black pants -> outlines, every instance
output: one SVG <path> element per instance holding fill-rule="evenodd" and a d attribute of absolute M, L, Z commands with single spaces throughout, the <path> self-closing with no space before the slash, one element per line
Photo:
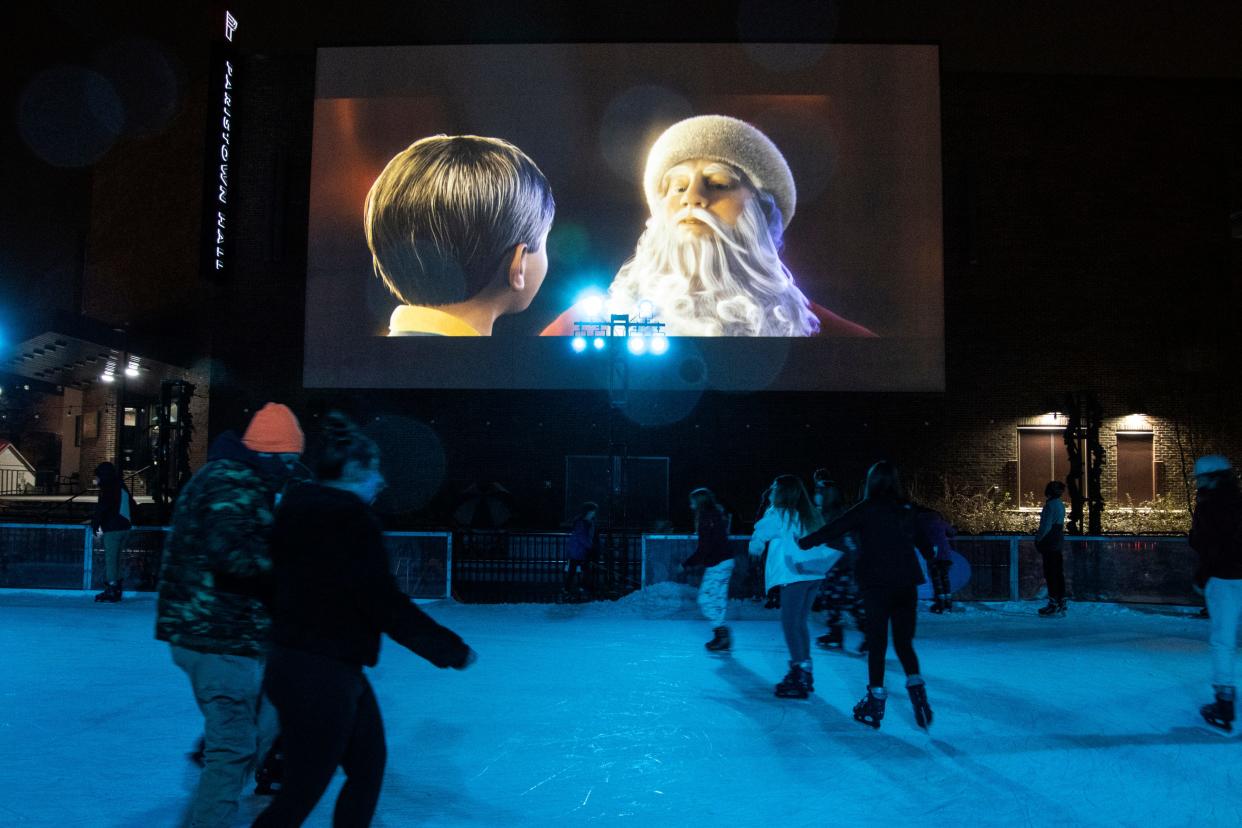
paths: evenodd
<path fill-rule="evenodd" d="M 585 560 L 573 559 L 569 559 L 566 564 L 564 584 L 564 588 L 566 592 L 572 592 L 576 586 L 582 586 L 585 579 Z M 578 575 L 577 584 L 575 577 L 576 573 Z"/>
<path fill-rule="evenodd" d="M 1059 545 L 1050 549 L 1040 549 L 1049 600 L 1064 601 L 1065 593 L 1065 582 L 1062 550 Z"/>
<path fill-rule="evenodd" d="M 301 826 L 327 789 L 338 766 L 345 770 L 346 780 L 335 805 L 333 826 L 369 826 L 378 801 L 386 760 L 386 748 L 383 726 L 375 696 L 360 666 L 295 650 L 276 648 L 270 656 L 266 667 L 264 688 L 278 712 L 285 752 L 284 783 L 271 804 L 255 821 L 253 826 Z"/>
<path fill-rule="evenodd" d="M 892 627 L 893 647 L 907 676 L 919 673 L 919 662 L 913 646 L 917 613 L 917 587 L 870 587 L 862 590 L 866 616 L 865 621 L 865 631 L 868 650 L 869 687 L 883 687 L 888 641 L 888 631 L 890 623 Z"/>
<path fill-rule="evenodd" d="M 929 568 L 935 597 L 947 596 L 951 593 L 948 573 L 952 565 L 952 561 L 948 560 L 933 560 Z"/>

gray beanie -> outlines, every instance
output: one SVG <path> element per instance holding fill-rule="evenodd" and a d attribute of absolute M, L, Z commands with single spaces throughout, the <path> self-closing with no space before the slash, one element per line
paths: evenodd
<path fill-rule="evenodd" d="M 787 227 L 794 214 L 796 205 L 796 188 L 792 174 L 781 152 L 769 138 L 752 125 L 731 117 L 719 115 L 702 115 L 681 121 L 668 128 L 654 143 L 648 155 L 643 181 L 644 189 L 649 207 L 654 215 L 660 199 L 659 187 L 664 174 L 673 166 L 686 161 L 699 158 L 726 163 L 742 171 L 756 188 L 773 196 L 781 213 L 782 227 Z"/>

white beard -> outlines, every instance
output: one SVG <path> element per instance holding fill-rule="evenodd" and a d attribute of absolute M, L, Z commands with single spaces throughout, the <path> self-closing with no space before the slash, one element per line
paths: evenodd
<path fill-rule="evenodd" d="M 670 219 L 652 216 L 638 242 L 634 256 L 621 267 L 610 288 L 609 311 L 637 317 L 637 305 L 645 299 L 655 306 L 655 321 L 664 322 L 666 333 L 673 336 L 757 336 L 786 337 L 815 335 L 820 323 L 780 257 L 757 200 L 749 200 L 735 227 L 729 227 L 705 210 L 689 208 Z M 695 234 L 677 227 L 684 218 L 696 219 L 709 227 L 711 232 Z"/>

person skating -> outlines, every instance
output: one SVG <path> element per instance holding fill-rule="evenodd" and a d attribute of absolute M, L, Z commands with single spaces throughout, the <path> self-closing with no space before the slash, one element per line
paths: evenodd
<path fill-rule="evenodd" d="M 855 532 L 859 545 L 856 574 L 866 607 L 866 633 L 868 644 L 868 684 L 866 694 L 854 708 L 854 719 L 878 729 L 884 716 L 887 696 L 884 679 L 889 627 L 891 622 L 894 647 L 907 678 L 906 683 L 916 722 L 923 729 L 931 725 L 932 715 L 913 642 L 917 615 L 917 586 L 925 580 L 915 554 L 931 557 L 930 544 L 919 528 L 912 505 L 903 496 L 897 468 L 883 461 L 872 466 L 867 475 L 864 500 L 827 525 L 797 541 L 801 548 L 806 549 L 838 539 L 847 532 Z"/>
<path fill-rule="evenodd" d="M 275 505 L 284 486 L 301 471 L 299 460 L 305 440 L 295 415 L 285 406 L 270 402 L 255 414 L 242 437 L 227 431 L 213 442 L 207 461 L 179 494 L 162 557 L 155 638 L 169 642 L 173 662 L 186 673 L 204 719 L 202 770 L 186 819 L 191 826 L 231 826 L 245 782 L 276 736 L 276 715 L 261 693 L 263 662 L 269 648 L 271 581 L 270 535 Z"/>
<path fill-rule="evenodd" d="M 582 503 L 572 525 L 569 536 L 566 541 L 566 564 L 563 591 L 566 600 L 579 600 L 583 593 L 583 582 L 587 560 L 595 546 L 595 520 L 599 505 L 592 501 Z"/>
<path fill-rule="evenodd" d="M 954 527 L 941 513 L 928 507 L 916 506 L 916 517 L 923 533 L 927 538 L 933 550 L 933 557 L 928 564 L 928 572 L 933 588 L 933 601 L 928 611 L 939 614 L 952 611 L 952 597 L 949 576 L 949 571 L 952 566 L 953 539 L 956 534 Z"/>
<path fill-rule="evenodd" d="M 765 585 L 781 587 L 781 623 L 790 658 L 790 671 L 775 688 L 776 696 L 790 698 L 805 698 L 814 690 L 808 618 L 818 584 L 840 556 L 840 551 L 823 546 L 808 553 L 800 551 L 797 538 L 815 530 L 822 524 L 822 519 L 812 503 L 801 480 L 792 475 L 780 475 L 771 486 L 771 506 L 755 526 L 749 545 L 750 554 L 757 557 L 766 546 Z"/>
<path fill-rule="evenodd" d="M 272 633 L 274 644 L 263 683 L 279 714 L 285 758 L 283 783 L 270 806 L 256 820 L 254 826 L 300 826 L 328 787 L 339 766 L 347 777 L 335 804 L 334 825 L 368 826 L 376 808 L 384 774 L 386 751 L 383 726 L 377 701 L 363 668 L 376 665 L 383 633 L 438 667 L 463 669 L 473 662 L 476 654 L 454 633 L 433 620 L 399 589 L 390 567 L 380 524 L 369 505 L 384 487 L 377 446 L 339 413 L 328 414 L 323 446 L 313 468 L 318 482 L 299 485 L 287 493 L 271 533 L 276 585 Z"/>
<path fill-rule="evenodd" d="M 844 618 L 846 612 L 852 617 L 856 627 L 862 633 L 865 629 L 865 616 L 853 572 L 853 559 L 856 554 L 855 542 L 847 535 L 842 541 L 842 558 L 829 572 L 824 580 L 822 594 L 827 612 L 827 632 L 816 639 L 817 646 L 830 651 L 845 651 Z M 812 498 L 826 524 L 847 511 L 843 492 L 837 484 L 829 478 L 826 470 L 820 469 L 814 473 L 814 491 Z M 861 655 L 866 653 L 865 635 L 854 654 Z"/>
<path fill-rule="evenodd" d="M 122 600 L 123 585 L 121 557 L 132 525 L 132 496 L 125 486 L 118 469 L 111 463 L 105 462 L 98 465 L 95 470 L 95 479 L 99 492 L 91 525 L 96 538 L 102 542 L 105 550 L 105 589 L 94 597 L 96 602 L 114 603 Z"/>
<path fill-rule="evenodd" d="M 704 645 L 709 651 L 728 651 L 731 646 L 731 633 L 726 624 L 729 584 L 736 564 L 728 545 L 729 519 L 708 488 L 698 488 L 690 493 L 690 504 L 695 520 L 697 543 L 694 553 L 681 564 L 684 569 L 702 566 L 704 570 L 698 595 L 698 604 L 704 616 L 712 625 L 713 638 Z"/>
<path fill-rule="evenodd" d="M 1210 647 L 1212 652 L 1214 701 L 1201 707 L 1200 713 L 1210 727 L 1231 734 L 1235 717 L 1236 689 L 1234 665 L 1239 621 L 1242 617 L 1242 499 L 1236 474 L 1227 459 L 1220 455 L 1207 455 L 1196 460 L 1193 471 L 1197 488 L 1196 501 L 1189 541 L 1201 560 L 1194 577 L 1195 586 L 1203 591 L 1210 611 Z"/>
<path fill-rule="evenodd" d="M 1064 567 L 1062 546 L 1064 537 L 1065 507 L 1061 497 L 1066 487 L 1064 483 L 1053 480 L 1045 486 L 1046 503 L 1041 511 L 1040 524 L 1035 537 L 1035 545 L 1041 556 L 1048 595 L 1048 604 L 1037 612 L 1044 617 L 1064 617 L 1066 610 Z"/>

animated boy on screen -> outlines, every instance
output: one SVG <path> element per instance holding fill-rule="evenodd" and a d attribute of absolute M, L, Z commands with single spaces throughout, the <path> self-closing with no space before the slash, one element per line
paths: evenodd
<path fill-rule="evenodd" d="M 365 204 L 364 227 L 375 273 L 401 303 L 391 314 L 389 336 L 490 336 L 497 318 L 526 310 L 538 292 L 548 269 L 546 242 L 556 207 L 549 184 L 535 163 L 515 145 L 493 137 L 436 135 L 415 142 L 390 160 L 370 188 Z"/>

